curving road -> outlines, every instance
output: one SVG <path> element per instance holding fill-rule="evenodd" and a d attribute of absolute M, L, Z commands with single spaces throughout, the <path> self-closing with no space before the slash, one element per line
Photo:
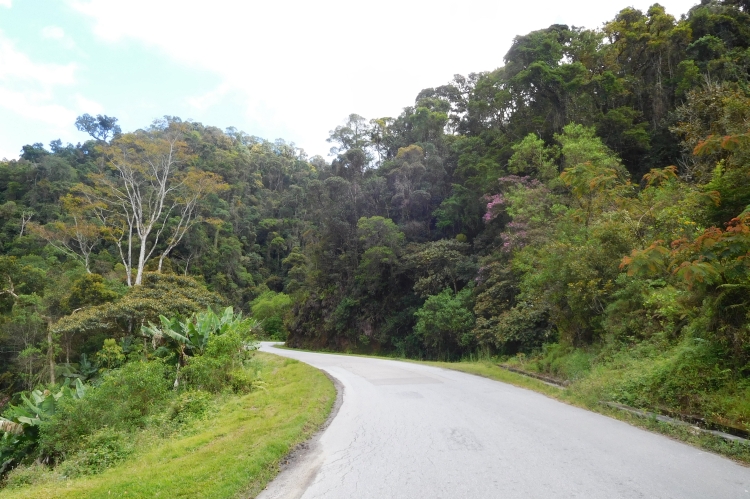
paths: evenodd
<path fill-rule="evenodd" d="M 343 385 L 343 402 L 328 428 L 312 441 L 308 450 L 258 497 L 262 499 L 298 498 L 352 499 L 429 498 L 433 499 L 480 498 L 662 498 L 689 499 L 750 498 L 750 469 L 718 456 L 583 409 L 569 406 L 528 390 L 459 372 L 410 363 L 370 358 L 302 352 L 274 348 L 272 343 L 263 343 L 262 350 L 308 363 L 329 373 Z"/>

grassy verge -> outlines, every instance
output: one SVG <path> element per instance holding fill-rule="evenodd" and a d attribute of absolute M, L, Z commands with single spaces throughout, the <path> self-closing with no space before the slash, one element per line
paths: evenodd
<path fill-rule="evenodd" d="M 63 479 L 51 473 L 39 484 L 4 490 L 0 493 L 0 498 L 101 498 L 124 497 L 201 498 L 230 498 L 256 495 L 277 473 L 279 461 L 297 444 L 308 438 L 327 419 L 336 395 L 334 386 L 323 373 L 303 363 L 259 352 L 266 388 L 243 396 L 221 396 L 217 401 L 217 409 L 210 418 L 195 422 L 191 427 L 170 438 L 156 438 L 126 461 L 98 475 L 73 479 Z"/>

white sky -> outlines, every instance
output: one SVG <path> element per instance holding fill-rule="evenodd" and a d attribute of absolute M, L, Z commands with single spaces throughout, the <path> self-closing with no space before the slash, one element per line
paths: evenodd
<path fill-rule="evenodd" d="M 651 2 L 551 1 L 431 1 L 385 0 L 369 2 L 330 0 L 309 1 L 71 0 L 62 3 L 49 0 L 0 0 L 0 157 L 15 157 L 23 144 L 60 138 L 76 142 L 85 138 L 72 127 L 75 116 L 84 112 L 117 115 L 126 130 L 144 126 L 163 114 L 175 115 L 222 127 L 232 126 L 272 140 L 279 137 L 305 148 L 309 154 L 327 154 L 329 145 L 325 141 L 327 134 L 353 112 L 369 118 L 398 115 L 404 106 L 411 105 L 420 89 L 445 84 L 456 74 L 491 70 L 500 66 L 514 36 L 557 23 L 597 28 L 629 4 L 645 11 Z M 660 2 L 677 18 L 696 2 L 681 0 Z M 39 20 L 39 3 L 51 6 L 47 19 Z"/>

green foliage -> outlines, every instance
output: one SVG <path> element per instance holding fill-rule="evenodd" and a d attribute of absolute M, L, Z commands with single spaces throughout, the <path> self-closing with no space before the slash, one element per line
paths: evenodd
<path fill-rule="evenodd" d="M 59 334 L 74 334 L 91 335 L 97 333 L 122 334 L 122 332 L 133 332 L 135 325 L 157 320 L 160 315 L 171 316 L 187 316 L 217 305 L 222 301 L 220 297 L 208 291 L 192 278 L 154 273 L 145 273 L 142 285 L 131 288 L 125 296 L 112 303 L 89 307 L 78 313 L 64 317 L 54 325 L 54 331 Z"/>
<path fill-rule="evenodd" d="M 528 352 L 537 349 L 547 342 L 555 340 L 555 333 L 549 323 L 549 309 L 539 304 L 529 304 L 522 302 L 488 319 L 479 317 L 474 331 L 480 343 L 486 346 L 491 346 L 497 351 L 504 353 Z"/>
<path fill-rule="evenodd" d="M 273 316 L 263 321 L 262 325 L 264 333 L 271 339 L 281 341 L 285 341 L 287 337 L 288 333 L 282 317 L 278 316 Z"/>
<path fill-rule="evenodd" d="M 122 347 L 116 343 L 115 339 L 106 339 L 101 350 L 96 355 L 97 361 L 108 369 L 119 367 L 125 360 L 125 356 Z"/>
<path fill-rule="evenodd" d="M 283 322 L 293 303 L 292 298 L 287 294 L 268 291 L 258 296 L 250 305 L 252 317 L 262 323 L 263 330 L 270 338 L 275 339 L 282 340 L 286 339 L 287 331 Z"/>
<path fill-rule="evenodd" d="M 234 330 L 222 335 L 213 335 L 209 338 L 204 354 L 190 358 L 183 372 L 187 385 L 195 389 L 216 393 L 228 387 L 237 392 L 246 392 L 256 388 L 263 388 L 264 382 L 254 373 L 242 369 L 252 357 L 252 350 L 248 348 L 246 342 L 238 331 Z"/>
<path fill-rule="evenodd" d="M 39 390 L 20 395 L 21 404 L 9 406 L 0 420 L 0 428 L 3 432 L 1 451 L 5 464 L 1 472 L 37 457 L 48 463 L 59 464 L 55 472 L 67 477 L 99 473 L 129 457 L 135 450 L 134 432 L 149 427 L 157 427 L 160 434 L 169 434 L 196 420 L 206 416 L 212 404 L 212 397 L 205 390 L 217 393 L 226 390 L 242 393 L 257 389 L 266 389 L 261 376 L 262 365 L 252 359 L 254 332 L 259 323 L 252 319 L 244 319 L 229 307 L 219 316 L 210 310 L 197 314 L 188 321 L 170 320 L 162 316 L 164 328 L 160 330 L 152 325 L 146 328 L 154 340 L 170 338 L 184 355 L 187 348 L 192 357 L 185 370 L 188 389 L 182 392 L 173 390 L 171 379 L 180 366 L 173 367 L 126 338 L 119 344 L 113 339 L 107 339 L 96 357 L 104 368 L 93 386 L 84 385 L 80 377 L 66 378 L 59 391 Z M 14 474 L 10 482 L 21 484 L 43 479 L 46 473 L 29 468 Z M 82 365 L 90 374 L 93 369 Z"/>
<path fill-rule="evenodd" d="M 529 365 L 530 369 L 552 374 L 552 375 L 559 379 L 574 381 L 586 376 L 590 370 L 594 355 L 581 349 L 574 349 L 567 345 L 563 345 L 554 343 L 547 343 L 544 347 L 539 358 Z"/>
<path fill-rule="evenodd" d="M 404 244 L 405 237 L 392 220 L 378 216 L 367 218 L 363 217 L 359 219 L 357 226 L 359 240 L 364 248 L 380 247 L 397 248 Z"/>
<path fill-rule="evenodd" d="M 177 317 L 170 319 L 160 315 L 161 329 L 151 323 L 147 326 L 142 326 L 141 331 L 143 335 L 151 338 L 155 345 L 166 343 L 171 351 L 176 354 L 177 364 L 176 378 L 174 384 L 175 388 L 179 387 L 180 375 L 180 368 L 186 364 L 188 356 L 201 356 L 208 348 L 213 337 L 231 337 L 230 342 L 235 340 L 240 342 L 238 349 L 243 352 L 255 349 L 254 338 L 254 333 L 260 329 L 260 322 L 253 318 L 243 320 L 241 313 L 235 314 L 232 307 L 227 307 L 220 317 L 211 310 L 197 314 L 186 321 L 182 321 Z M 212 350 L 208 354 L 214 361 L 210 369 L 202 371 L 204 375 L 210 376 L 213 369 L 220 365 L 220 361 L 213 357 L 220 356 L 225 356 L 227 352 Z M 214 380 L 216 386 L 224 386 L 228 380 L 221 377 Z M 215 340 L 220 342 L 224 340 Z"/>
<path fill-rule="evenodd" d="M 444 239 L 413 247 L 407 258 L 409 263 L 414 269 L 417 276 L 414 286 L 414 291 L 423 296 L 438 293 L 447 286 L 451 287 L 454 293 L 467 282 L 475 270 L 473 263 L 468 255 L 469 245 L 454 239 Z"/>
<path fill-rule="evenodd" d="M 3 492 L 3 496 L 60 498 L 67 497 L 196 497 L 229 498 L 245 494 L 255 496 L 264 489 L 271 477 L 267 472 L 296 446 L 310 437 L 326 419 L 336 395 L 335 389 L 323 373 L 305 364 L 274 356 L 263 355 L 257 366 L 269 383 L 267 389 L 239 396 L 210 397 L 213 408 L 205 419 L 196 419 L 181 432 L 161 434 L 156 427 L 125 435 L 125 440 L 118 439 L 111 430 L 102 431 L 101 441 L 110 450 L 100 449 L 95 454 L 114 462 L 134 444 L 136 449 L 130 457 L 99 475 L 74 478 L 65 475 L 62 471 L 89 473 L 89 469 L 63 464 L 50 470 L 46 465 L 17 467 L 12 473 L 14 477 L 23 475 L 26 484 Z"/>
<path fill-rule="evenodd" d="M 18 466 L 12 469 L 5 477 L 5 487 L 9 489 L 17 489 L 47 482 L 52 478 L 50 471 L 45 465 L 36 463 L 29 466 Z"/>
<path fill-rule="evenodd" d="M 129 434 L 121 430 L 113 430 L 107 426 L 91 434 L 84 437 L 79 451 L 68 458 L 59 468 L 59 472 L 66 478 L 73 478 L 77 476 L 98 474 L 120 463 L 132 455 L 135 451 L 135 443 Z"/>
<path fill-rule="evenodd" d="M 172 368 L 157 359 L 149 362 L 131 362 L 118 369 L 114 369 L 103 373 L 101 381 L 97 386 L 89 388 L 84 399 L 62 398 L 54 414 L 40 425 L 39 453 L 62 459 L 83 448 L 85 439 L 106 427 L 113 431 L 127 431 L 144 426 L 152 413 L 163 409 L 162 405 L 170 396 Z"/>
<path fill-rule="evenodd" d="M 652 358 L 640 373 L 631 372 L 612 388 L 612 398 L 621 402 L 640 407 L 652 407 L 656 406 L 679 407 L 689 413 L 704 413 L 709 407 L 702 407 L 702 394 L 715 393 L 731 379 L 731 371 L 722 369 L 720 359 L 721 353 L 700 339 L 687 339 L 667 355 Z"/>
<path fill-rule="evenodd" d="M 294 145 L 168 117 L 134 133 L 114 134 L 114 117 L 82 117 L 79 124 L 100 140 L 77 145 L 25 145 L 20 159 L 0 163 L 0 395 L 4 398 L 65 379 L 89 379 L 94 385 L 135 363 L 160 357 L 180 389 L 240 390 L 262 385 L 237 342 L 260 327 L 234 316 L 240 310 L 262 323 L 266 335 L 300 346 L 450 358 L 472 355 L 532 355 L 541 370 L 569 378 L 592 379 L 623 352 L 671 351 L 673 365 L 643 352 L 643 373 L 656 363 L 667 369 L 654 378 L 667 387 L 683 364 L 711 380 L 714 366 L 725 377 L 692 389 L 727 393 L 726 399 L 740 399 L 750 372 L 750 315 L 748 259 L 750 72 L 750 19 L 744 2 L 702 2 L 678 20 L 657 4 L 644 11 L 626 7 L 598 29 L 554 25 L 516 37 L 500 69 L 456 77 L 444 85 L 422 90 L 398 117 L 369 119 L 353 114 L 331 132 L 333 161 L 307 156 Z M 131 242 L 148 250 L 141 262 L 127 259 L 130 218 L 116 209 L 109 185 L 122 185 L 112 162 L 148 177 L 142 161 L 162 154 L 166 136 L 177 137 L 174 202 L 189 210 L 157 215 L 162 231 L 138 235 Z M 707 354 L 679 354 L 688 338 L 704 340 Z M 690 397 L 661 395 L 648 403 L 692 404 Z M 628 393 L 659 390 L 650 382 L 635 383 Z M 220 317 L 203 311 L 233 306 Z M 743 412 L 741 403 L 715 410 Z"/>
<path fill-rule="evenodd" d="M 117 293 L 111 290 L 106 287 L 102 276 L 98 274 L 86 274 L 72 283 L 68 296 L 64 298 L 61 304 L 62 309 L 68 314 L 75 310 L 80 309 L 85 306 L 98 305 L 113 301 L 119 297 Z"/>
<path fill-rule="evenodd" d="M 422 307 L 415 314 L 417 321 L 415 327 L 415 333 L 422 341 L 427 349 L 433 352 L 440 358 L 453 358 L 460 352 L 461 348 L 469 345 L 474 341 L 471 332 L 474 325 L 474 316 L 468 307 L 471 290 L 465 289 L 458 293 L 454 293 L 451 289 L 446 289 L 436 295 L 429 296 Z"/>
<path fill-rule="evenodd" d="M 513 154 L 508 162 L 508 168 L 509 172 L 521 175 L 530 175 L 541 180 L 546 181 L 552 180 L 558 176 L 557 167 L 554 161 L 555 157 L 555 152 L 546 147 L 545 142 L 535 134 L 529 134 L 520 142 L 512 146 Z"/>
<path fill-rule="evenodd" d="M 3 415 L 0 419 L 0 429 L 3 433 L 0 443 L 0 457 L 3 463 L 0 473 L 5 472 L 9 465 L 16 465 L 28 457 L 35 449 L 40 439 L 40 428 L 54 418 L 60 407 L 67 403 L 83 399 L 88 389 L 77 378 L 72 388 L 68 379 L 57 392 L 35 390 L 28 394 L 20 393 L 20 403 L 16 405 L 10 405 L 3 411 Z"/>
<path fill-rule="evenodd" d="M 209 413 L 212 406 L 213 399 L 208 392 L 197 390 L 187 390 L 180 393 L 172 402 L 164 414 L 166 419 L 174 425 L 181 426 L 192 421 L 202 419 Z"/>

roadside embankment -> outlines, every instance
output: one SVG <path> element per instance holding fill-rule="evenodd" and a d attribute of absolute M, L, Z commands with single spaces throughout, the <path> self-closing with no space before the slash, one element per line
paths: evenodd
<path fill-rule="evenodd" d="M 336 397 L 336 389 L 324 373 L 306 364 L 264 353 L 257 352 L 266 386 L 245 395 L 220 395 L 216 402 L 215 410 L 180 433 L 166 438 L 143 439 L 142 447 L 126 461 L 109 469 L 98 475 L 68 479 L 52 473 L 33 477 L 36 483 L 0 491 L 0 498 L 72 498 L 151 497 L 211 498 L 254 497 L 278 473 L 280 461 L 297 445 L 310 437 L 327 418 Z"/>

